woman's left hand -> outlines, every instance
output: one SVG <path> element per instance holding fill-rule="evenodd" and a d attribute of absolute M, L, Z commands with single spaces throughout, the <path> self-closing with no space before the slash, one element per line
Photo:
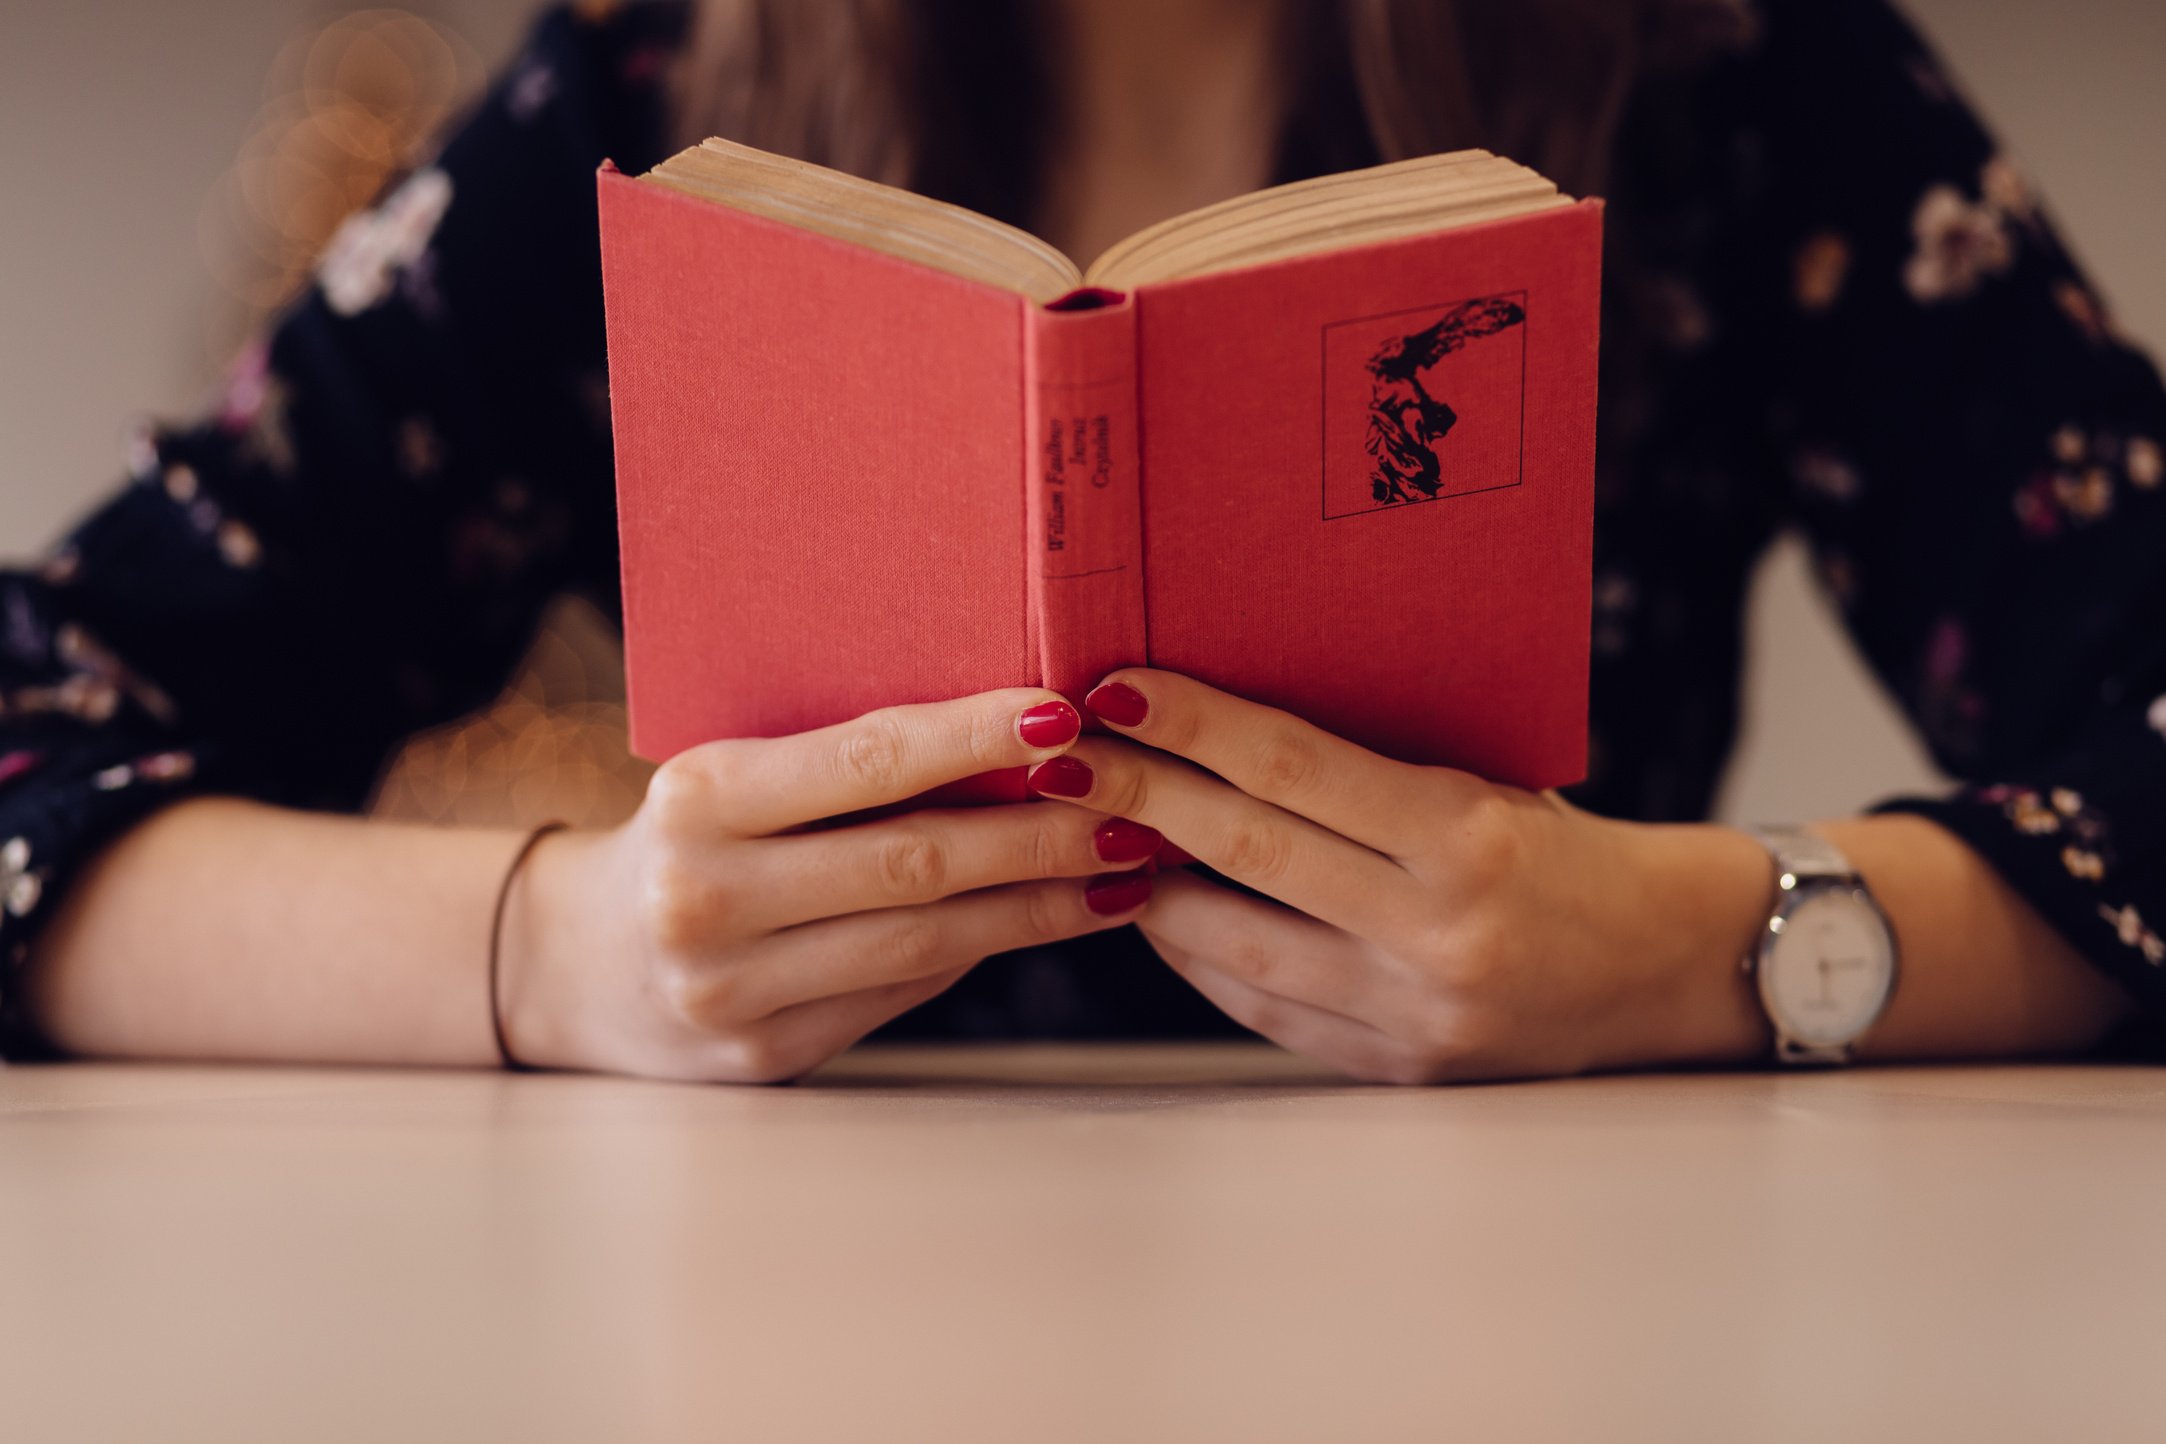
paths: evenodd
<path fill-rule="evenodd" d="M 1768 857 L 1747 835 L 1714 826 L 1629 824 L 1597 818 L 1556 797 L 1488 783 L 1462 771 L 1394 762 L 1294 718 L 1169 672 L 1130 668 L 1108 677 L 1087 703 L 1119 736 L 1088 737 L 1030 774 L 1035 791 L 1156 827 L 1168 841 L 1274 904 L 1177 870 L 1164 874 L 1139 925 L 1164 960 L 1235 1020 L 1285 1046 L 1363 1080 L 1417 1082 L 1534 1076 L 1695 1061 L 1742 1061 L 1770 1048 L 1766 1024 L 1738 966 L 1772 897 Z"/>

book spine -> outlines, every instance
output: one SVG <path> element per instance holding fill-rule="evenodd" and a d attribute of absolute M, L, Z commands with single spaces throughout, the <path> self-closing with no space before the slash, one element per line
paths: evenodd
<path fill-rule="evenodd" d="M 1137 397 L 1134 298 L 1103 292 L 1082 292 L 1046 307 L 1026 307 L 1024 340 L 1029 624 L 1040 684 L 1077 700 L 1109 670 L 1147 662 Z"/>

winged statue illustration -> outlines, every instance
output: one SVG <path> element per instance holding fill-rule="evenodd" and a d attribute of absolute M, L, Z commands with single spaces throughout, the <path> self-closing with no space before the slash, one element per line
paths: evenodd
<path fill-rule="evenodd" d="M 1437 449 L 1457 423 L 1459 413 L 1428 390 L 1423 375 L 1446 356 L 1478 340 L 1523 324 L 1526 312 L 1517 301 L 1498 295 L 1461 302 L 1422 330 L 1391 340 L 1374 352 L 1365 365 L 1373 381 L 1364 447 L 1373 460 L 1372 496 L 1380 506 L 1433 499 L 1444 487 L 1444 471 Z"/>

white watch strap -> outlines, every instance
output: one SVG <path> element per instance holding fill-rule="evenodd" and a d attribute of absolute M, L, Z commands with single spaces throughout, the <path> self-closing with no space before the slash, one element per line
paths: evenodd
<path fill-rule="evenodd" d="M 1801 827 L 1755 827 L 1748 830 L 1772 855 L 1782 870 L 1799 878 L 1855 878 L 1855 870 L 1839 848 Z"/>

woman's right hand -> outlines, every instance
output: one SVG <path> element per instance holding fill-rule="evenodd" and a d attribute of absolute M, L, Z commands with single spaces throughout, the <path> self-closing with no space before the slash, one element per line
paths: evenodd
<path fill-rule="evenodd" d="M 1124 925 L 1147 902 L 1158 834 L 1140 825 L 1044 802 L 914 812 L 820 829 L 810 824 L 902 801 L 974 774 L 1040 763 L 1069 749 L 1081 726 L 1074 708 L 1050 691 L 1017 688 L 947 702 L 887 708 L 835 726 L 783 738 L 722 741 L 691 749 L 661 766 L 636 817 L 613 831 L 545 837 L 515 878 L 504 925 L 500 1001 L 510 1053 L 524 1064 L 697 1080 L 772 1083 L 805 1074 L 892 1017 L 940 993 L 987 955 Z"/>

